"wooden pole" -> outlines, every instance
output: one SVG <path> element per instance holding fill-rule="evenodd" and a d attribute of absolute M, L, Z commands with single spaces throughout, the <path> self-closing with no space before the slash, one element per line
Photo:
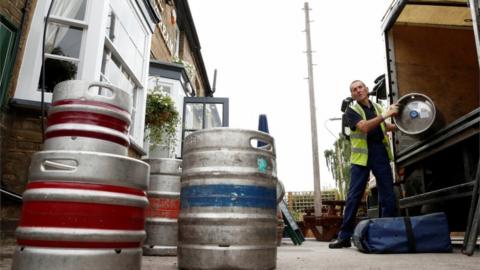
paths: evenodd
<path fill-rule="evenodd" d="M 311 44 L 310 29 L 309 6 L 307 1 L 304 4 L 305 17 L 305 21 L 306 43 L 307 48 L 306 55 L 307 53 L 308 75 L 309 94 L 310 100 L 310 111 L 311 129 L 312 147 L 313 163 L 314 185 L 314 204 L 315 216 L 320 216 L 322 207 L 321 194 L 320 181 L 319 158 L 318 153 L 317 130 L 316 111 L 315 104 L 314 85 Z"/>

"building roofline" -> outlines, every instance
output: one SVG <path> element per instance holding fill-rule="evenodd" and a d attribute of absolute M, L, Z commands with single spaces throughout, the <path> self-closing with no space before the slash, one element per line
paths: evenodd
<path fill-rule="evenodd" d="M 189 5 L 187 0 L 175 0 L 176 9 L 179 15 L 178 18 L 178 23 L 180 28 L 185 31 L 188 42 L 192 50 L 194 56 L 197 61 L 199 71 L 203 79 L 202 81 L 206 96 L 213 96 L 213 92 L 210 85 L 209 81 L 208 76 L 201 52 L 201 47 Z"/>

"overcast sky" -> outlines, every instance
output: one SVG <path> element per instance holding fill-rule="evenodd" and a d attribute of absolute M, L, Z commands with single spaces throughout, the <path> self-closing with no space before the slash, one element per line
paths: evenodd
<path fill-rule="evenodd" d="M 267 114 L 270 133 L 275 139 L 277 154 L 278 176 L 288 191 L 313 191 L 313 178 L 309 102 L 307 75 L 305 24 L 304 1 L 296 0 L 189 0 L 191 11 L 200 41 L 203 58 L 212 84 L 214 68 L 218 70 L 215 97 L 228 97 L 230 101 L 230 127 L 257 130 L 259 114 Z M 329 118 L 341 116 L 340 107 L 342 99 L 350 95 L 348 85 L 355 79 L 364 80 L 368 87 L 373 88 L 373 80 L 386 70 L 384 45 L 381 29 L 381 20 L 391 1 L 387 0 L 359 1 L 355 0 L 309 1 L 312 40 L 314 75 L 321 181 L 322 189 L 334 188 L 335 184 L 325 164 L 324 150 L 332 148 L 335 139 L 324 126 L 337 135 L 340 131 L 340 121 L 330 122 Z"/>

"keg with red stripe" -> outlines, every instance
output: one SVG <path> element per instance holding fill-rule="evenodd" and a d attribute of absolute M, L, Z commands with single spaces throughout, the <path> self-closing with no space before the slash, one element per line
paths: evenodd
<path fill-rule="evenodd" d="M 131 121 L 132 99 L 130 94 L 114 86 L 99 82 L 92 82 L 77 80 L 63 81 L 56 85 L 53 94 L 52 105 L 48 113 L 48 126 L 45 132 L 45 139 L 44 150 L 73 150 L 103 152 L 121 155 L 126 155 L 128 150 L 129 142 L 128 132 Z"/>
<path fill-rule="evenodd" d="M 149 203 L 146 213 L 146 232 L 147 236 L 143 248 L 143 254 L 152 256 L 172 256 L 176 255 L 177 247 L 177 237 L 178 225 L 177 221 L 180 207 L 180 188 L 181 166 L 181 160 L 163 158 L 144 160 L 149 163 L 151 169 L 150 174 L 149 188 L 147 192 Z"/>
<path fill-rule="evenodd" d="M 14 253 L 12 269 L 30 270 L 63 269 L 141 269 L 142 242 L 145 237 L 144 225 L 145 219 L 145 211 L 148 201 L 144 191 L 148 185 L 149 165 L 142 161 L 122 156 L 103 153 L 72 151 L 43 151 L 33 154 L 29 174 L 29 182 L 23 196 L 23 204 L 21 220 L 16 231 L 17 247 Z"/>

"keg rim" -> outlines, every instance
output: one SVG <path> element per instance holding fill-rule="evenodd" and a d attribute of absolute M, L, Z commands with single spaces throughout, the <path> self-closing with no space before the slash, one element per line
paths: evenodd
<path fill-rule="evenodd" d="M 427 96 L 423 94 L 417 92 L 413 92 L 403 96 L 399 99 L 398 99 L 397 103 L 401 105 L 407 105 L 402 103 L 408 100 L 406 99 L 410 99 L 413 97 L 418 96 L 423 98 L 424 100 L 429 102 L 432 106 L 431 105 L 433 115 L 432 115 L 430 123 L 424 128 L 420 130 L 416 131 L 411 131 L 407 130 L 400 125 L 398 124 L 401 123 L 401 122 L 398 115 L 394 117 L 393 118 L 394 123 L 397 127 L 399 130 L 408 135 L 418 135 L 423 133 L 430 129 L 435 121 L 437 112 L 435 105 L 431 99 Z"/>
<path fill-rule="evenodd" d="M 28 182 L 39 181 L 56 181 L 60 180 L 74 182 L 85 182 L 86 178 L 88 183 L 94 183 L 113 184 L 128 187 L 136 188 L 147 191 L 149 180 L 150 165 L 139 159 L 109 153 L 89 151 L 67 150 L 48 150 L 36 152 L 32 155 L 28 178 Z M 117 175 L 111 175 L 105 170 L 100 170 L 107 167 L 115 165 L 120 166 L 115 171 L 122 170 L 124 172 Z M 128 168 L 122 167 L 126 164 L 133 166 Z M 97 159 L 92 158 L 97 156 Z"/>
<path fill-rule="evenodd" d="M 132 113 L 132 95 L 126 91 L 112 84 L 104 82 L 99 81 L 77 80 L 68 80 L 60 82 L 54 88 L 52 99 L 52 104 L 58 101 L 65 99 L 62 95 L 57 94 L 59 89 L 69 88 L 73 85 L 78 85 L 82 88 L 87 89 L 87 90 L 93 87 L 101 87 L 109 89 L 115 91 L 119 96 L 116 95 L 112 98 L 102 95 L 98 95 L 99 99 L 107 103 L 114 105 L 112 101 L 122 101 L 119 107 L 123 109 L 130 114 Z M 67 92 L 72 93 L 72 90 Z"/>
<path fill-rule="evenodd" d="M 196 140 L 194 139 L 198 136 L 205 136 L 210 133 L 215 134 L 221 132 L 235 133 L 242 134 L 240 133 L 249 134 L 244 137 L 248 137 L 248 142 L 244 145 L 238 145 L 238 147 L 247 147 L 247 144 L 250 150 L 262 152 L 272 154 L 270 155 L 276 156 L 276 149 L 274 137 L 267 133 L 262 131 L 247 129 L 224 127 L 216 127 L 214 128 L 204 129 L 195 131 L 187 135 L 184 140 L 183 154 L 181 155 L 186 155 L 195 148 L 190 145 L 196 145 Z M 250 143 L 254 140 L 262 141 L 267 145 L 259 147 L 254 146 Z"/>

